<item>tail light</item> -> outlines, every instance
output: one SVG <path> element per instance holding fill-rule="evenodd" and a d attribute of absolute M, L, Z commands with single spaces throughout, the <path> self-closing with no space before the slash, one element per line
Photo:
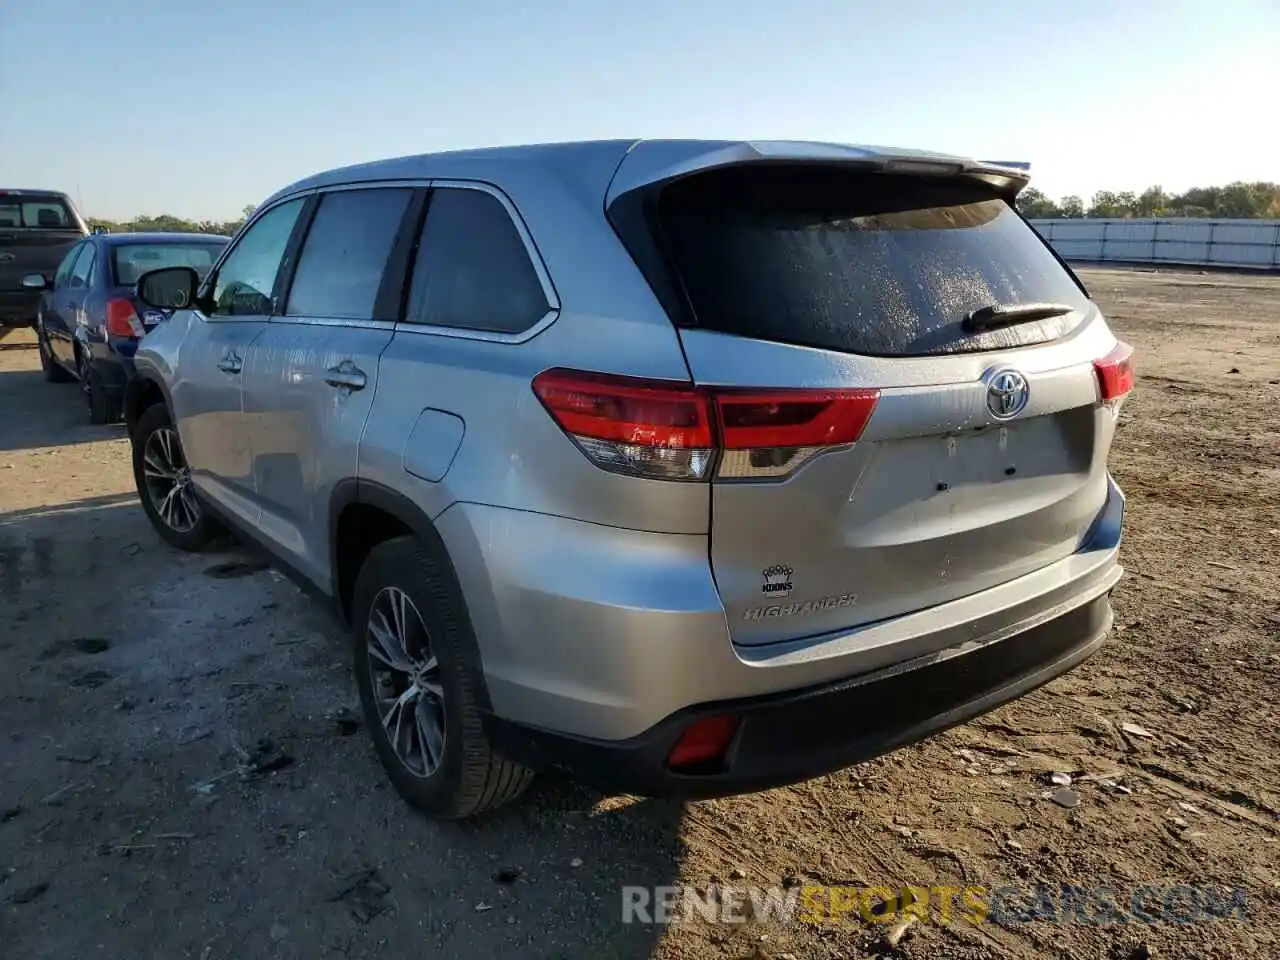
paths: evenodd
<path fill-rule="evenodd" d="M 739 718 L 732 715 L 718 715 L 700 719 L 687 728 L 670 752 L 666 762 L 670 768 L 684 768 L 704 766 L 721 759 L 729 749 L 739 724 Z"/>
<path fill-rule="evenodd" d="M 127 338 L 142 338 L 145 334 L 145 329 L 137 314 L 131 301 L 123 298 L 113 298 L 108 301 L 106 307 L 106 327 L 108 332 L 115 336 Z"/>
<path fill-rule="evenodd" d="M 692 388 L 673 384 L 552 369 L 536 376 L 532 388 L 557 423 L 573 439 L 588 458 L 601 467 L 616 472 L 659 479 L 700 480 L 707 476 L 715 454 L 711 410 L 706 396 Z"/>
<path fill-rule="evenodd" d="M 861 436 L 878 402 L 880 390 L 872 389 L 830 390 L 725 391 L 712 394 L 724 452 L 718 471 L 719 478 L 774 478 L 787 476 L 826 448 L 853 443 Z"/>
<path fill-rule="evenodd" d="M 1134 388 L 1135 378 L 1132 362 L 1132 348 L 1126 343 L 1118 342 L 1115 348 L 1103 358 L 1095 361 L 1094 366 L 1099 385 L 1101 401 L 1118 403 Z"/>
<path fill-rule="evenodd" d="M 616 472 L 655 479 L 704 480 L 718 463 L 715 476 L 722 479 L 767 479 L 787 476 L 825 449 L 854 442 L 860 437 L 879 399 L 879 390 L 748 390 L 701 388 L 683 384 L 564 370 L 548 370 L 535 377 L 532 388 L 556 422 L 597 466 Z"/>

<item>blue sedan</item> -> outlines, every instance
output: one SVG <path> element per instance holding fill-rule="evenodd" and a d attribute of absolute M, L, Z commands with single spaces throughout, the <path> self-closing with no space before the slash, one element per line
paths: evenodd
<path fill-rule="evenodd" d="M 194 268 L 202 277 L 212 268 L 230 238 L 205 234 L 135 233 L 89 235 L 70 249 L 52 277 L 32 273 L 23 279 L 24 287 L 43 290 L 36 323 L 39 354 L 46 379 L 56 382 L 79 378 L 93 423 L 111 423 L 121 418 L 124 390 L 133 373 L 133 357 L 139 341 L 150 329 L 167 318 L 166 314 L 146 306 L 136 297 L 135 284 L 143 273 L 163 267 L 185 266 Z"/>

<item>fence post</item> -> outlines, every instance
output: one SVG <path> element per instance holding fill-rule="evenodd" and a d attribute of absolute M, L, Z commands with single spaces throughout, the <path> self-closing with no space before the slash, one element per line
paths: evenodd
<path fill-rule="evenodd" d="M 1099 262 L 1106 262 L 1106 251 L 1107 231 L 1110 221 L 1104 219 L 1102 223 L 1102 231 L 1099 252 Z"/>
<path fill-rule="evenodd" d="M 1206 246 L 1205 260 L 1206 264 L 1211 264 L 1215 262 L 1213 256 L 1213 246 L 1215 242 L 1215 236 L 1217 221 L 1212 219 L 1209 224 L 1209 234 Z"/>

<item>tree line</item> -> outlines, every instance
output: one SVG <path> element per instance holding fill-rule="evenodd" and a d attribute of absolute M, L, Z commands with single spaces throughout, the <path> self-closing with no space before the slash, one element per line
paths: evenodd
<path fill-rule="evenodd" d="M 94 217 L 88 217 L 87 221 L 91 229 L 104 228 L 112 233 L 149 232 L 202 233 L 230 236 L 235 233 L 256 208 L 251 204 L 243 208 L 241 216 L 236 220 L 221 221 L 203 220 L 197 221 L 166 214 L 154 216 L 139 216 L 127 221 L 115 221 Z"/>
<path fill-rule="evenodd" d="M 1268 182 L 1234 182 L 1225 186 L 1197 187 L 1180 194 L 1167 193 L 1159 186 L 1150 187 L 1140 193 L 1104 191 L 1096 192 L 1087 207 L 1079 196 L 1071 195 L 1055 201 L 1036 188 L 1028 188 L 1019 195 L 1016 204 L 1022 214 L 1031 219 L 1098 217 L 1119 218 L 1187 217 L 1192 218 L 1280 218 L 1280 184 Z"/>

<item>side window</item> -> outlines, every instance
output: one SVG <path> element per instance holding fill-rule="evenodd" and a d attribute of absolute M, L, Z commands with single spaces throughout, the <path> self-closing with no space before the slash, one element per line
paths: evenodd
<path fill-rule="evenodd" d="M 374 318 L 375 303 L 387 263 L 413 192 L 409 189 L 389 188 L 341 191 L 325 194 L 308 230 L 291 286 L 285 313 L 290 316 L 310 316 L 367 320 Z"/>
<path fill-rule="evenodd" d="M 503 204 L 490 193 L 467 189 L 437 189 L 431 197 L 415 263 L 405 322 L 515 334 L 527 329 L 548 313 L 548 301 L 523 241 Z"/>
<path fill-rule="evenodd" d="M 240 237 L 217 273 L 213 293 L 213 316 L 265 315 L 271 312 L 271 295 L 289 238 L 304 204 L 304 197 L 275 206 L 260 218 Z"/>
<path fill-rule="evenodd" d="M 87 288 L 90 284 L 90 280 L 96 259 L 96 250 L 93 244 L 86 243 L 73 268 L 69 282 L 69 287 L 78 289 Z"/>
<path fill-rule="evenodd" d="M 54 281 L 55 288 L 65 287 L 68 282 L 77 259 L 88 244 L 82 243 L 76 243 L 67 253 L 59 265 L 55 274 Z"/>

